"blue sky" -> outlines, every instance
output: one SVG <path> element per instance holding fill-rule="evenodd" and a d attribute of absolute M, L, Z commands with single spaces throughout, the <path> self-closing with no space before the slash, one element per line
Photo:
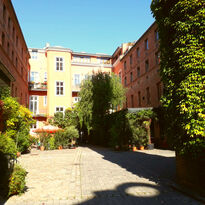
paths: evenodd
<path fill-rule="evenodd" d="M 131 42 L 138 39 L 154 21 L 150 9 L 151 0 L 12 0 L 13 5 L 23 32 L 28 47 L 37 48 L 43 48 L 48 41 L 51 46 L 61 46 L 72 49 L 74 51 L 80 52 L 101 53 L 112 54 L 119 45 L 124 42 Z"/>

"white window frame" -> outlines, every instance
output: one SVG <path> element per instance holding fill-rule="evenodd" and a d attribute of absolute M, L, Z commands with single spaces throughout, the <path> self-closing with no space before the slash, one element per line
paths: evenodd
<path fill-rule="evenodd" d="M 38 51 L 33 50 L 32 52 L 31 50 L 31 59 L 35 59 L 34 60 L 38 59 Z"/>
<path fill-rule="evenodd" d="M 81 82 L 81 78 L 80 74 L 74 74 L 74 81 L 73 82 L 75 86 L 80 86 Z M 76 76 L 79 76 L 79 80 L 78 78 L 79 82 L 78 84 L 76 84 Z"/>
<path fill-rule="evenodd" d="M 38 83 L 39 81 L 39 72 L 35 71 L 31 71 L 30 74 L 30 81 L 33 81 L 33 82 Z M 33 76 L 33 80 L 32 80 L 32 76 Z"/>
<path fill-rule="evenodd" d="M 29 97 L 29 109 L 34 115 L 39 114 L 39 96 L 37 95 L 32 95 L 30 96 Z M 36 98 L 38 99 L 33 101 L 35 102 L 36 100 L 37 103 L 37 108 L 35 113 L 34 114 L 33 110 L 31 110 L 31 97 L 38 97 Z M 34 106 L 33 105 L 33 107 L 34 107 Z"/>
<path fill-rule="evenodd" d="M 44 72 L 44 82 L 47 82 L 47 72 Z"/>
<path fill-rule="evenodd" d="M 74 101 L 72 102 L 76 103 L 80 101 L 80 97 L 74 97 Z"/>
<path fill-rule="evenodd" d="M 64 96 L 65 90 L 65 85 L 64 81 L 55 81 L 55 96 Z M 61 93 L 57 94 L 57 83 L 63 83 L 63 94 L 59 94 Z M 61 86 L 60 85 L 60 87 L 61 87 Z"/>
<path fill-rule="evenodd" d="M 55 109 L 55 113 L 60 112 L 64 113 L 65 109 L 65 107 L 63 106 L 56 106 Z M 57 108 L 63 108 L 63 111 L 57 111 Z"/>
<path fill-rule="evenodd" d="M 63 72 L 64 70 L 64 58 L 62 57 L 55 57 L 55 71 L 59 72 Z M 62 70 L 60 70 L 60 63 L 61 63 L 60 59 L 62 59 Z M 57 69 L 57 64 L 59 64 L 59 69 Z M 60 60 L 57 60 L 58 59 Z"/>
<path fill-rule="evenodd" d="M 47 106 L 47 96 L 44 96 L 44 101 L 43 99 L 44 104 L 43 102 L 44 106 Z"/>

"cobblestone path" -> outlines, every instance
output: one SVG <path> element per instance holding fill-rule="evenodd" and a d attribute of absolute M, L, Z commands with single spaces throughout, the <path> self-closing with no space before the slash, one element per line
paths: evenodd
<path fill-rule="evenodd" d="M 13 196 L 4 204 L 9 205 L 30 205 L 35 204 L 40 205 L 83 204 L 108 204 L 112 205 L 129 204 L 150 204 L 168 204 L 173 205 L 177 204 L 182 205 L 200 204 L 199 202 L 174 190 L 169 186 L 174 178 L 175 163 L 174 152 L 170 151 L 156 150 L 150 150 L 134 152 L 115 152 L 108 149 L 100 148 L 94 148 L 80 147 L 76 149 L 45 151 L 32 151 L 31 154 L 22 155 L 19 160 L 22 166 L 27 170 L 28 174 L 26 179 L 27 190 L 22 196 Z"/>

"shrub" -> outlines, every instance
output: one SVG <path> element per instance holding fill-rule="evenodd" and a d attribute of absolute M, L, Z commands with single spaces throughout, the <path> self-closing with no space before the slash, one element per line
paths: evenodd
<path fill-rule="evenodd" d="M 50 137 L 48 141 L 50 150 L 54 150 L 56 148 L 55 143 L 55 139 L 52 135 L 52 137 Z"/>
<path fill-rule="evenodd" d="M 14 140 L 5 134 L 0 134 L 0 151 L 5 154 L 12 154 L 16 155 L 17 150 L 16 147 Z"/>
<path fill-rule="evenodd" d="M 72 140 L 73 140 L 79 137 L 79 134 L 77 129 L 73 126 L 69 126 L 64 129 L 64 131 L 60 131 L 56 132 L 54 136 L 55 140 L 55 147 L 64 146 L 68 146 Z"/>
<path fill-rule="evenodd" d="M 26 174 L 27 174 L 25 169 L 23 169 L 20 165 L 16 164 L 15 163 L 14 169 L 9 180 L 9 191 L 8 195 L 10 196 L 11 195 L 20 194 L 24 192 L 25 184 L 25 180 Z"/>
<path fill-rule="evenodd" d="M 65 128 L 65 133 L 64 134 L 71 140 L 78 138 L 79 138 L 79 134 L 77 129 L 73 126 L 70 126 Z"/>
<path fill-rule="evenodd" d="M 155 118 L 155 113 L 151 110 L 144 110 L 138 111 L 134 113 L 130 113 L 129 114 L 127 110 L 124 110 L 108 115 L 109 121 L 109 145 L 114 147 L 115 145 L 119 145 L 121 148 L 123 145 L 127 145 L 131 143 L 139 146 L 141 145 L 146 146 L 149 142 L 149 135 L 150 119 Z"/>

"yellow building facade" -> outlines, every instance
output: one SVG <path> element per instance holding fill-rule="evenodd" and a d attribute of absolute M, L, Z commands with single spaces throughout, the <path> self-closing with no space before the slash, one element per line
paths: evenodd
<path fill-rule="evenodd" d="M 91 75 L 100 71 L 104 72 L 111 73 L 112 67 L 111 60 L 111 56 L 104 54 L 93 54 L 82 52 L 74 52 L 68 48 L 56 47 L 52 47 L 47 44 L 45 48 L 41 49 L 37 49 L 31 48 L 29 50 L 31 57 L 30 61 L 29 98 L 29 108 L 33 113 L 33 117 L 37 120 L 37 124 L 32 127 L 35 128 L 40 127 L 44 124 L 42 122 L 53 116 L 55 112 L 64 112 L 66 108 L 71 108 L 75 106 L 75 103 L 79 101 L 78 93 L 80 90 L 80 85 L 84 79 Z"/>

